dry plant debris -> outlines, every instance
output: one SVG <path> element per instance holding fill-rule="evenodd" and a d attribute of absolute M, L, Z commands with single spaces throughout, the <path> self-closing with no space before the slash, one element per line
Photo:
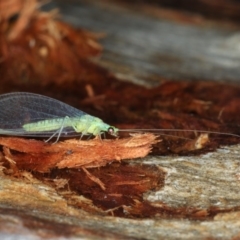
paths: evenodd
<path fill-rule="evenodd" d="M 18 174 L 18 170 L 26 170 L 44 173 L 49 172 L 54 168 L 62 169 L 65 168 L 81 168 L 89 178 L 100 186 L 102 190 L 106 189 L 105 184 L 98 178 L 89 172 L 86 168 L 98 168 L 106 165 L 114 161 L 120 161 L 124 159 L 130 159 L 144 157 L 150 152 L 153 144 L 159 142 L 153 134 L 136 134 L 131 137 L 123 139 L 109 140 L 102 140 L 98 138 L 89 141 L 69 140 L 63 142 L 59 142 L 55 144 L 49 144 L 42 141 L 30 140 L 18 138 L 0 138 L 0 143 L 3 147 L 4 156 L 7 161 L 10 168 L 15 174 Z"/>

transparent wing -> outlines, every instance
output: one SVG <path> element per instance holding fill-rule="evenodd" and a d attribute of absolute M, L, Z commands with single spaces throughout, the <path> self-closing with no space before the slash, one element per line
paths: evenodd
<path fill-rule="evenodd" d="M 35 132 L 34 131 L 28 132 L 21 128 L 17 129 L 0 129 L 0 135 L 18 136 L 35 137 L 45 137 L 49 138 L 50 137 L 57 132 L 56 131 L 56 130 L 49 131 Z M 67 127 L 69 128 L 64 128 L 61 132 L 61 137 L 77 137 L 81 136 L 81 133 L 76 132 L 73 128 Z M 85 135 L 87 135 L 86 133 Z"/>
<path fill-rule="evenodd" d="M 69 117 L 80 117 L 86 114 L 86 113 L 60 101 L 56 100 L 52 98 L 36 94 L 31 93 L 19 92 L 15 92 L 17 93 L 12 93 L 0 95 L 0 134 L 20 136 L 26 135 L 31 136 L 39 135 L 44 136 L 49 136 L 55 131 L 51 131 L 42 133 L 37 132 L 36 133 L 28 133 L 23 130 L 22 126 L 27 123 L 37 122 L 37 121 L 49 119 Z M 73 129 L 71 130 L 69 129 L 62 132 L 66 134 L 74 133 Z"/>

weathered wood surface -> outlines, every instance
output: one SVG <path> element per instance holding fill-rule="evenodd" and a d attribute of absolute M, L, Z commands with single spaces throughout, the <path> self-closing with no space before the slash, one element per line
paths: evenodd
<path fill-rule="evenodd" d="M 224 147 L 215 152 L 202 155 L 189 157 L 169 156 L 149 157 L 135 161 L 131 164 L 146 164 L 155 166 L 166 173 L 164 187 L 144 194 L 144 199 L 154 206 L 166 205 L 173 209 L 198 209 L 194 216 L 198 221 L 192 220 L 191 216 L 180 219 L 169 215 L 164 218 L 160 217 L 135 219 L 121 218 L 113 216 L 105 216 L 104 210 L 94 209 L 98 214 L 72 207 L 67 198 L 67 193 L 61 193 L 26 174 L 26 178 L 21 181 L 1 175 L 0 188 L 0 223 L 1 239 L 47 239 L 74 239 L 78 238 L 97 239 L 229 239 L 238 239 L 240 235 L 239 227 L 240 173 L 239 155 L 240 149 L 237 145 L 230 147 Z M 56 6 L 60 8 L 65 20 L 80 27 L 107 34 L 101 41 L 104 48 L 103 56 L 93 61 L 111 70 L 113 74 L 120 78 L 141 84 L 148 85 L 158 84 L 160 80 L 158 76 L 173 79 L 197 79 L 230 80 L 238 81 L 240 74 L 239 35 L 237 27 L 227 27 L 223 28 L 219 25 L 202 20 L 197 24 L 180 23 L 142 12 L 112 5 L 108 2 L 100 4 L 93 1 L 59 1 L 49 4 L 49 8 Z M 77 199 L 81 207 L 85 205 L 89 208 L 90 203 L 79 195 Z M 212 213 L 216 208 L 220 212 L 211 219 Z"/>
<path fill-rule="evenodd" d="M 143 83 L 150 85 L 159 83 L 159 76 L 171 79 L 183 80 L 188 79 L 194 79 L 219 80 L 224 81 L 231 80 L 238 81 L 240 73 L 240 50 L 239 43 L 240 35 L 238 26 L 224 26 L 224 22 L 216 23 L 202 19 L 199 15 L 190 17 L 189 18 L 188 14 L 177 17 L 172 12 L 171 17 L 175 17 L 175 19 L 164 19 L 165 11 L 158 11 L 156 6 L 150 9 L 145 5 L 130 8 L 131 5 L 120 6 L 110 1 L 87 1 L 56 1 L 49 5 L 48 8 L 58 7 L 63 15 L 64 20 L 74 25 L 105 34 L 101 42 L 104 48 L 103 55 L 97 62 L 103 66 L 111 70 L 114 74 L 120 78 L 127 79 L 132 82 Z"/>
<path fill-rule="evenodd" d="M 0 182 L 1 188 L 0 192 L 1 204 L 0 216 L 2 237 L 18 235 L 15 239 L 37 239 L 47 237 L 53 239 L 70 239 L 78 237 L 85 237 L 89 239 L 157 239 L 161 238 L 168 239 L 204 239 L 213 237 L 217 239 L 231 239 L 239 236 L 239 218 L 240 214 L 239 210 L 231 211 L 224 213 L 220 213 L 212 219 L 201 221 L 197 221 L 186 219 L 162 219 L 157 217 L 152 219 L 142 219 L 140 220 L 97 215 L 85 212 L 85 211 L 68 206 L 67 201 L 62 197 L 53 189 L 37 181 L 28 183 L 28 180 L 16 181 L 12 179 L 7 179 L 5 175 Z M 235 207 L 239 208 L 239 201 L 240 197 L 239 190 L 240 185 L 239 176 L 239 145 L 218 150 L 217 152 L 198 157 L 150 157 L 138 162 L 149 164 L 153 164 L 164 170 L 167 174 L 165 181 L 165 186 L 159 191 L 147 193 L 144 198 L 156 205 L 164 203 L 176 208 L 199 208 L 199 216 L 204 215 L 209 207 L 214 207 L 227 210 Z M 84 202 L 86 199 L 79 197 L 79 202 Z"/>

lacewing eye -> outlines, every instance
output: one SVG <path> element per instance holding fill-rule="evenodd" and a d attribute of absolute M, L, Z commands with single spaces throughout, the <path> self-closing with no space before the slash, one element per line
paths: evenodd
<path fill-rule="evenodd" d="M 114 133 L 114 129 L 111 127 L 108 128 L 108 133 L 111 135 L 115 134 Z"/>

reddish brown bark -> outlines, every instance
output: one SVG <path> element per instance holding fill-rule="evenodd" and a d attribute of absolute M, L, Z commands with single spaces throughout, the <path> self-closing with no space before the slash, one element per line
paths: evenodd
<path fill-rule="evenodd" d="M 107 140 L 95 139 L 87 141 L 73 140 L 68 140 L 63 142 L 59 142 L 55 144 L 47 144 L 42 141 L 30 140 L 18 138 L 0 138 L 0 144 L 5 147 L 5 156 L 9 161 L 11 160 L 16 163 L 18 168 L 32 171 L 47 172 L 54 168 L 92 168 L 100 167 L 112 162 L 113 161 L 120 161 L 124 159 L 130 159 L 144 157 L 151 151 L 152 145 L 158 141 L 154 135 L 150 134 L 137 134 L 129 138 L 113 140 Z M 14 150 L 14 154 L 12 152 L 6 149 Z"/>

